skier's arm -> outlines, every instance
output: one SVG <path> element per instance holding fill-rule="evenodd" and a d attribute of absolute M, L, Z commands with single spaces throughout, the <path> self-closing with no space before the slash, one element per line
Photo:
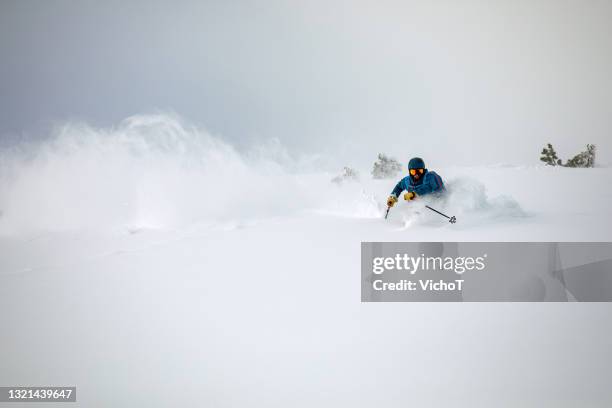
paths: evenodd
<path fill-rule="evenodd" d="M 400 180 L 396 185 L 394 189 L 392 190 L 391 195 L 397 198 L 404 190 L 403 182 L 402 181 L 404 180 Z"/>

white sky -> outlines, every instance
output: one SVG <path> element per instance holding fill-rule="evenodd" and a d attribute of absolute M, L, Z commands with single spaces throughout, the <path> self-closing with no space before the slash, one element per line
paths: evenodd
<path fill-rule="evenodd" d="M 274 137 L 295 152 L 327 152 L 348 163 L 372 159 L 381 150 L 404 160 L 421 154 L 432 165 L 484 162 L 537 163 L 541 146 L 550 140 L 564 159 L 582 149 L 586 143 L 598 143 L 600 161 L 612 163 L 612 24 L 612 2 L 608 1 L 318 1 L 255 1 L 249 2 L 205 1 L 0 1 L 0 134 L 6 140 L 19 133 L 41 134 L 53 122 L 78 119 L 105 127 L 133 114 L 169 109 L 240 146 Z"/>

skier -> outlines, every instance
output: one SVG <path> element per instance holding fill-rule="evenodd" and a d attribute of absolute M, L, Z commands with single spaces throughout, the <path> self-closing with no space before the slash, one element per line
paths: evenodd
<path fill-rule="evenodd" d="M 418 196 L 434 193 L 440 193 L 445 191 L 444 185 L 440 176 L 433 171 L 428 171 L 422 158 L 416 157 L 410 160 L 408 165 L 409 175 L 398 182 L 388 199 L 387 203 L 388 207 L 392 207 L 398 200 L 399 195 L 405 190 L 404 199 L 408 201 L 414 200 Z"/>

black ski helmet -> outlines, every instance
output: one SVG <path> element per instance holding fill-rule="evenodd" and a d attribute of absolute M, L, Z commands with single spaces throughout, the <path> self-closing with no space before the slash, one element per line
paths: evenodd
<path fill-rule="evenodd" d="M 425 169 L 425 164 L 423 160 L 419 157 L 415 157 L 410 160 L 408 165 L 408 169 L 418 169 L 420 168 Z"/>

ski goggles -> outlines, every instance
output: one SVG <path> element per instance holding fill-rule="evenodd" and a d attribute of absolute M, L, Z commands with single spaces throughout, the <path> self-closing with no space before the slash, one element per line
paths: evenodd
<path fill-rule="evenodd" d="M 422 168 L 415 169 L 413 168 L 414 169 L 409 169 L 409 174 L 413 176 L 417 174 L 417 173 L 421 175 L 424 174 L 424 169 Z"/>

